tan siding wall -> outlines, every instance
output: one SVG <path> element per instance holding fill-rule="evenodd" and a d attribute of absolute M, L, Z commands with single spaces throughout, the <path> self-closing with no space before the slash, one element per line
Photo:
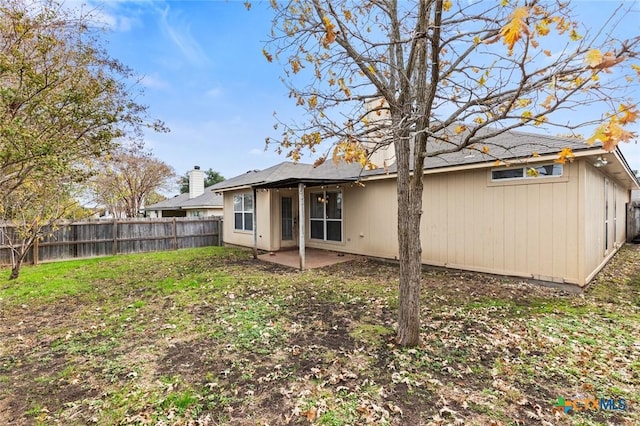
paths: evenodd
<path fill-rule="evenodd" d="M 308 239 L 309 232 L 307 231 L 307 247 L 321 248 L 392 259 L 397 258 L 398 251 L 397 234 L 397 204 L 395 180 L 391 179 L 367 182 L 365 187 L 346 185 L 342 185 L 343 197 L 343 243 L 317 241 Z M 309 208 L 306 208 L 306 219 L 307 229 L 309 225 Z M 306 202 L 309 197 L 307 189 Z"/>
<path fill-rule="evenodd" d="M 249 247 L 253 247 L 254 241 L 252 232 L 234 230 L 233 195 L 243 193 L 251 193 L 251 190 L 240 190 L 238 191 L 224 192 L 224 204 L 225 218 L 223 228 L 223 238 L 225 243 L 229 244 Z M 257 196 L 257 216 L 258 248 L 262 250 L 273 250 L 272 245 L 272 233 L 270 229 L 271 194 L 268 192 L 258 191 Z"/>
<path fill-rule="evenodd" d="M 585 269 L 583 278 L 587 277 L 588 271 L 592 271 L 598 267 L 605 255 L 605 239 L 604 231 L 605 213 L 604 209 L 605 201 L 604 176 L 591 166 L 585 165 L 584 169 L 585 173 L 585 183 L 586 187 L 584 204 L 585 206 L 585 222 L 584 226 L 585 238 Z"/>
<path fill-rule="evenodd" d="M 257 220 L 258 242 L 258 248 L 266 250 L 273 250 L 273 243 L 271 229 L 271 215 L 264 212 L 270 212 L 272 204 L 272 193 L 269 191 L 257 191 Z"/>
<path fill-rule="evenodd" d="M 425 263 L 490 272 L 526 276 L 549 280 L 578 282 L 577 263 L 577 182 L 567 178 L 556 178 L 494 183 L 489 183 L 489 170 L 477 170 L 447 174 L 433 174 L 425 177 L 424 211 L 422 223 L 423 247 L 423 259 Z M 577 171 L 575 165 L 567 165 L 564 172 L 568 176 Z"/>
<path fill-rule="evenodd" d="M 428 264 L 583 285 L 615 250 L 612 219 L 609 224 L 611 239 L 609 251 L 604 252 L 604 175 L 582 159 L 565 165 L 563 177 L 491 182 L 488 169 L 426 175 L 421 230 L 422 234 L 423 262 Z M 307 189 L 305 195 L 306 246 L 392 259 L 398 259 L 396 182 L 393 178 L 365 182 L 365 187 L 343 184 L 343 242 L 324 242 L 309 239 L 309 193 L 318 189 Z M 280 201 L 282 194 L 291 195 L 297 207 L 297 191 L 258 192 L 258 248 L 265 250 L 280 249 Z M 225 193 L 225 212 L 229 212 L 224 223 L 224 239 L 226 243 L 253 246 L 253 235 L 233 230 L 233 193 Z M 616 213 L 615 242 L 622 244 L 625 238 L 625 205 L 628 195 L 622 184 L 615 184 Z M 610 179 L 610 214 L 613 218 L 614 180 Z"/>
<path fill-rule="evenodd" d="M 269 208 L 270 225 L 268 229 L 271 243 L 270 246 L 270 250 L 281 250 L 281 221 L 280 208 L 281 200 L 277 191 L 274 190 L 269 192 L 270 203 Z"/>
<path fill-rule="evenodd" d="M 625 242 L 626 237 L 625 218 L 626 220 L 625 208 L 629 195 L 624 186 L 612 178 L 607 176 L 598 169 L 585 162 L 582 167 L 585 175 L 585 195 L 584 199 L 585 213 L 584 231 L 585 235 L 585 254 L 584 281 L 590 279 L 593 274 L 598 271 L 606 260 Z M 608 201 L 608 207 L 608 241 L 605 241 L 605 206 Z M 607 184 L 608 189 L 604 190 Z"/>
<path fill-rule="evenodd" d="M 616 198 L 616 202 L 617 206 L 616 211 L 617 218 L 616 225 L 616 232 L 615 241 L 621 246 L 626 240 L 626 212 L 625 214 L 626 205 L 629 201 L 629 192 L 625 189 L 623 185 L 617 184 Z"/>
<path fill-rule="evenodd" d="M 423 263 L 504 274 L 534 277 L 540 279 L 579 283 L 578 262 L 578 163 L 565 165 L 565 177 L 496 184 L 489 183 L 489 170 L 481 170 L 441 174 L 432 174 L 425 177 L 422 230 Z M 366 182 L 365 188 L 353 187 L 344 189 L 344 242 L 340 244 L 309 241 L 308 247 L 325 248 L 393 259 L 397 257 L 396 208 L 395 179 Z"/>

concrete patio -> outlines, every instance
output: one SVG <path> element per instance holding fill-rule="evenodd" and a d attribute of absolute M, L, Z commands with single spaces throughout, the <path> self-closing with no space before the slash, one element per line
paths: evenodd
<path fill-rule="evenodd" d="M 311 248 L 307 248 L 305 256 L 305 269 L 310 269 L 328 266 L 353 260 L 357 258 L 357 256 L 349 254 Z M 258 255 L 258 259 L 268 262 L 274 263 L 298 269 L 300 266 L 299 249 L 292 249 L 266 253 Z"/>

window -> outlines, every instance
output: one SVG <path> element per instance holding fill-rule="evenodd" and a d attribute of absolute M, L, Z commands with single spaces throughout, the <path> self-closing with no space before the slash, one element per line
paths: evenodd
<path fill-rule="evenodd" d="M 293 202 L 292 197 L 287 197 L 283 196 L 281 199 L 281 239 L 284 241 L 289 241 L 293 240 Z"/>
<path fill-rule="evenodd" d="M 253 213 L 254 209 L 253 196 L 249 192 L 244 194 L 238 194 L 234 195 L 234 229 L 244 231 L 253 231 Z"/>
<path fill-rule="evenodd" d="M 534 179 L 538 178 L 562 176 L 563 172 L 563 168 L 562 164 L 548 164 L 534 167 L 523 167 L 504 169 L 495 169 L 491 171 L 491 177 L 493 181 L 499 180 L 516 179 Z"/>
<path fill-rule="evenodd" d="M 321 192 L 315 192 L 310 194 L 310 238 L 315 239 L 329 241 L 342 241 L 342 193 L 339 191 L 323 191 Z"/>

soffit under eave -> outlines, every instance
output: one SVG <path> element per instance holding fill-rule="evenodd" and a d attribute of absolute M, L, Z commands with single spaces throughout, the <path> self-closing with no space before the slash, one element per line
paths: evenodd
<path fill-rule="evenodd" d="M 625 184 L 629 190 L 635 190 L 640 189 L 640 183 L 636 177 L 620 151 L 617 148 L 615 151 L 605 154 L 605 159 L 610 153 L 610 157 L 615 157 L 615 162 L 610 162 L 605 166 L 600 168 L 604 173 Z M 612 168 L 608 168 L 610 164 Z"/>

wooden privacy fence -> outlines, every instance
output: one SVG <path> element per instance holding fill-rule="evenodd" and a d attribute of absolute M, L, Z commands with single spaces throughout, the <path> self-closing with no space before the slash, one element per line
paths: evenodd
<path fill-rule="evenodd" d="M 61 224 L 53 233 L 37 243 L 28 253 L 25 263 L 35 264 L 42 262 L 78 258 L 85 258 L 129 253 L 163 251 L 186 248 L 222 245 L 222 218 L 216 217 L 197 218 L 124 219 L 87 221 Z M 11 265 L 11 252 L 6 240 L 5 233 L 10 235 L 14 232 L 13 225 L 0 225 L 0 265 Z"/>

